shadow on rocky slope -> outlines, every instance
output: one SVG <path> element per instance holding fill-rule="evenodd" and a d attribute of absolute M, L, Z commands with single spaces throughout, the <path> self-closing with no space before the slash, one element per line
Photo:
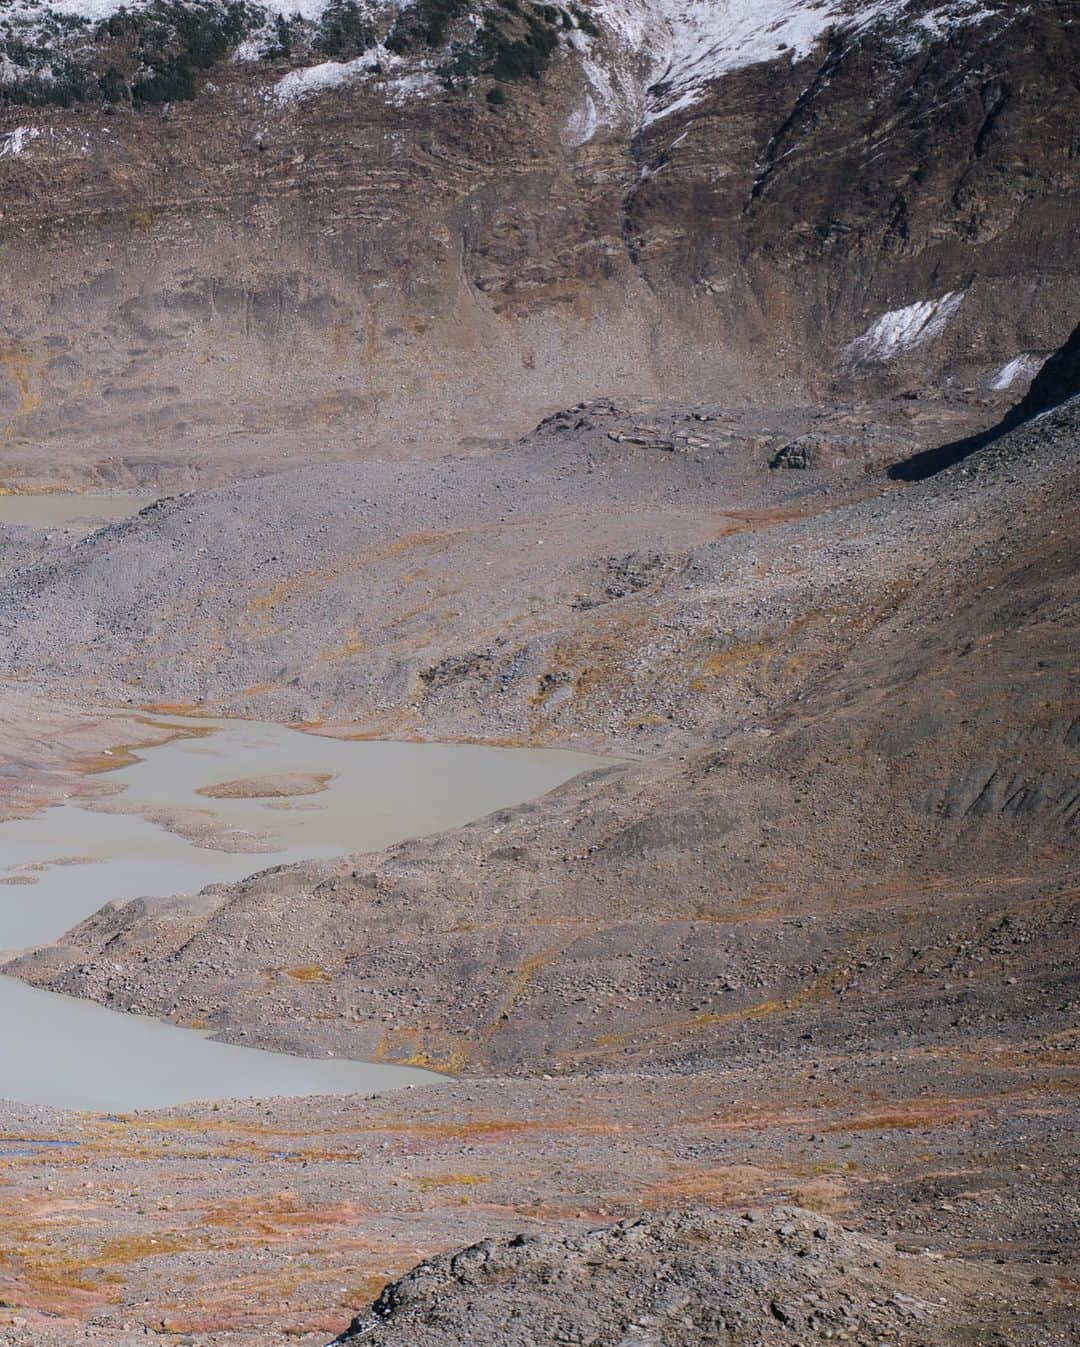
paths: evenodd
<path fill-rule="evenodd" d="M 1031 419 L 1080 394 L 1080 325 L 1076 326 L 1066 342 L 1053 354 L 1036 375 L 1023 399 L 994 426 L 984 431 L 917 454 L 888 468 L 888 476 L 894 480 L 909 482 L 923 480 L 963 461 L 972 454 L 996 442 Z"/>

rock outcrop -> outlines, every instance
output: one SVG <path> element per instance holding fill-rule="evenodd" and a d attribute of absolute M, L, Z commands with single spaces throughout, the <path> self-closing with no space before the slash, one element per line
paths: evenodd
<path fill-rule="evenodd" d="M 645 1216 L 562 1238 L 534 1234 L 490 1240 L 426 1261 L 387 1287 L 368 1312 L 359 1314 L 337 1343 L 392 1347 L 453 1347 L 479 1341 L 494 1347 L 533 1347 L 540 1343 L 571 1343 L 589 1347 L 697 1347 L 746 1342 L 762 1347 L 788 1347 L 807 1338 L 889 1342 L 901 1347 L 945 1347 L 1001 1331 L 999 1316 L 1020 1288 L 1014 1280 L 962 1262 L 945 1263 L 899 1253 L 890 1244 L 848 1232 L 836 1222 L 805 1210 L 780 1208 L 737 1215 L 701 1210 Z M 1035 1340 L 1022 1323 L 1009 1323 L 1013 1345 Z"/>

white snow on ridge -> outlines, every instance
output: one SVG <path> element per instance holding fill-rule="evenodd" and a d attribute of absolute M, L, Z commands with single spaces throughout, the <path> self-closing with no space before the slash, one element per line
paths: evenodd
<path fill-rule="evenodd" d="M 913 0 L 583 0 L 584 7 L 602 32 L 599 38 L 573 27 L 565 35 L 577 54 L 588 88 L 565 133 L 570 144 L 584 144 L 603 125 L 628 125 L 631 132 L 696 103 L 712 82 L 736 70 L 785 58 L 795 61 L 811 56 L 831 27 L 852 38 L 875 24 L 888 24 L 901 48 L 912 50 L 943 38 L 960 26 L 981 23 L 996 16 L 983 0 L 944 0 L 922 15 L 909 14 Z M 94 24 L 125 6 L 138 12 L 147 0 L 0 0 L 0 25 L 37 43 L 64 45 L 43 23 L 51 14 Z M 317 22 L 329 0 L 250 0 L 252 25 L 233 57 L 238 62 L 257 60 L 273 37 L 273 20 L 281 15 Z M 277 95 L 288 100 L 347 82 L 365 73 L 358 68 L 313 74 Z M 386 8 L 382 0 L 359 0 L 362 11 Z M 0 56 L 0 83 L 11 83 L 20 72 L 3 70 Z M 38 78 L 49 79 L 47 64 L 33 70 Z M 392 7 L 405 7 L 415 0 L 386 0 Z M 323 65 L 354 66 L 351 61 Z"/>
<path fill-rule="evenodd" d="M 582 105 L 571 114 L 564 135 L 569 146 L 580 146 L 591 140 L 600 126 L 614 126 L 624 122 L 631 132 L 640 122 L 649 65 L 644 55 L 645 9 L 633 0 L 628 0 L 617 10 L 593 11 L 594 17 L 602 18 L 610 30 L 601 48 L 591 36 L 576 28 L 569 31 L 568 42 L 575 52 L 588 85 Z"/>
<path fill-rule="evenodd" d="M 946 4 L 923 15 L 918 21 L 918 27 L 935 39 L 948 37 L 955 29 L 963 25 L 976 24 L 995 17 L 995 12 L 984 7 L 980 0 L 954 0 L 954 3 Z"/>
<path fill-rule="evenodd" d="M 858 337 L 847 346 L 846 354 L 853 363 L 884 363 L 933 339 L 941 333 L 962 304 L 966 291 L 952 291 L 935 300 L 925 300 L 882 314 Z"/>
<path fill-rule="evenodd" d="M 644 120 L 645 125 L 692 105 L 702 96 L 708 83 L 732 71 L 773 60 L 787 54 L 794 61 L 807 57 L 825 32 L 850 6 L 843 0 L 648 0 L 656 23 L 655 55 L 651 89 Z M 846 17 L 851 27 L 862 27 L 898 6 L 885 0 L 869 0 Z"/>
<path fill-rule="evenodd" d="M 1032 352 L 1021 352 L 1003 365 L 989 381 L 987 386 L 994 391 L 1002 391 L 1008 389 L 1019 379 L 1032 379 L 1039 372 L 1047 358 Z"/>
<path fill-rule="evenodd" d="M 709 83 L 735 70 L 788 57 L 794 62 L 808 57 L 831 26 L 853 35 L 881 21 L 898 22 L 904 18 L 910 0 L 603 0 L 599 12 L 611 28 L 620 27 L 615 12 L 644 7 L 649 50 L 653 55 L 651 83 L 643 124 L 648 124 L 692 105 L 702 97 Z M 951 0 L 920 18 L 924 40 L 932 40 L 963 24 L 979 23 L 994 16 L 977 0 Z"/>
<path fill-rule="evenodd" d="M 28 126 L 20 126 L 0 138 L 0 159 L 8 157 L 14 157 L 22 154 L 28 141 L 39 137 L 42 133 L 40 128 Z"/>

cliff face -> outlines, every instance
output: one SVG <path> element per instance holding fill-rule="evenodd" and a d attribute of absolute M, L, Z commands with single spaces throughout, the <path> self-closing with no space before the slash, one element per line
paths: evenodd
<path fill-rule="evenodd" d="M 750 64 L 708 84 L 694 107 L 648 125 L 635 143 L 645 173 L 630 200 L 631 233 L 644 266 L 658 285 L 693 285 L 724 330 L 736 329 L 745 344 L 775 348 L 809 377 L 898 382 L 945 376 L 974 381 L 982 368 L 1013 351 L 1057 345 L 1069 330 L 1075 303 L 1076 147 L 1059 111 L 1076 106 L 1077 28 L 1060 5 L 1028 7 L 896 6 L 900 18 L 825 33 L 804 60 Z M 678 229 L 656 227 L 665 215 L 679 222 Z"/>
<path fill-rule="evenodd" d="M 45 478 L 186 482 L 326 455 L 409 452 L 497 439 L 580 397 L 626 390 L 747 402 L 855 384 L 885 390 L 938 381 L 985 381 L 1022 354 L 1029 370 L 1068 333 L 1077 298 L 1076 120 L 1079 31 L 1065 4 L 904 4 L 627 0 L 564 7 L 421 0 L 409 7 L 303 0 L 298 7 L 154 2 L 118 19 L 109 0 L 19 1 L 0 26 L 1 470 Z"/>

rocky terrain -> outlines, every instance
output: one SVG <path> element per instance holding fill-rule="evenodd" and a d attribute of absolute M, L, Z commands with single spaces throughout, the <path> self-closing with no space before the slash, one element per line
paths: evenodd
<path fill-rule="evenodd" d="M 253 1131 L 239 1114 L 133 1118 L 103 1132 L 15 1111 L 7 1135 L 73 1142 L 54 1158 L 31 1145 L 12 1196 L 23 1231 L 60 1219 L 49 1247 L 69 1247 L 68 1217 L 27 1204 L 47 1173 L 58 1191 L 104 1182 L 79 1268 L 111 1268 L 122 1182 L 145 1190 L 146 1232 L 104 1284 L 90 1271 L 82 1315 L 110 1342 L 125 1323 L 140 1323 L 181 1267 L 192 1289 L 161 1316 L 171 1332 L 236 1342 L 282 1341 L 280 1312 L 255 1307 L 255 1285 L 290 1286 L 290 1260 L 403 1272 L 402 1229 L 418 1254 L 521 1228 L 541 1230 L 706 1200 L 715 1207 L 773 1198 L 836 1213 L 911 1250 L 1004 1260 L 1022 1269 L 1002 1341 L 1068 1341 L 1068 1310 L 1056 1298 L 1072 1232 L 1066 1137 L 1075 996 L 1073 604 L 1076 407 L 1052 408 L 921 484 L 887 488 L 884 472 L 757 468 L 764 489 L 803 491 L 799 509 L 690 546 L 683 514 L 673 508 L 685 551 L 676 575 L 631 583 L 625 563 L 592 609 L 553 601 L 555 617 L 642 605 L 665 614 L 663 646 L 633 621 L 609 651 L 615 730 L 593 716 L 591 664 L 567 666 L 564 716 L 550 734 L 608 743 L 624 762 L 454 833 L 346 862 L 289 867 L 193 896 L 109 906 L 59 943 L 5 969 L 43 985 L 293 1051 L 379 1056 L 473 1076 L 476 1084 L 388 1101 L 397 1156 L 414 1126 L 444 1167 L 406 1183 L 417 1195 L 403 1212 L 380 1185 L 401 1185 L 400 1171 L 367 1168 L 372 1104 L 275 1105 Z M 358 1154 L 325 1139 L 304 1145 L 302 1198 L 277 1166 L 250 1159 L 244 1209 L 265 1213 L 224 1243 L 197 1234 L 212 1198 L 182 1178 L 187 1162 L 168 1140 L 141 1159 L 144 1131 L 191 1137 L 218 1191 L 250 1142 L 330 1126 L 357 1130 Z M 472 732 L 471 704 L 510 704 L 503 727 L 527 738 L 529 694 L 508 693 L 497 662 L 450 662 L 436 733 Z M 123 547 L 153 548 L 177 510 L 214 510 L 213 495 L 149 513 L 88 539 L 86 575 Z M 40 1314 L 68 1283 L 53 1262 L 44 1276 L 28 1249 L 12 1259 L 13 1293 L 31 1336 L 53 1331 Z M 17 577 L 10 602 L 54 609 L 77 633 L 68 559 L 35 572 L 32 601 Z M 671 699 L 673 718 L 639 733 L 640 709 L 625 714 L 636 659 Z M 270 1264 L 225 1298 L 212 1271 L 268 1232 Z M 953 1303 L 940 1323 L 899 1322 L 900 1341 L 962 1341 L 973 1312 Z M 324 1283 L 295 1302 L 294 1329 L 332 1330 L 337 1294 Z M 522 1342 L 539 1332 L 546 1301 L 523 1294 Z M 565 1311 L 583 1342 L 593 1303 L 583 1289 Z M 429 653 L 418 649 L 405 683 L 427 697 Z M 672 1276 L 672 1303 L 695 1305 L 697 1274 Z M 456 1332 L 451 1305 L 429 1315 L 425 1332 Z M 271 971 L 300 959 L 321 976 L 299 981 Z M 427 1194 L 445 1185 L 456 1217 L 435 1214 Z M 509 575 L 497 570 L 475 601 L 506 591 Z M 686 453 L 651 448 L 673 470 L 687 470 Z M 62 665 L 41 684 L 70 688 L 73 670 Z M 888 1296 L 920 1295 L 893 1273 Z M 202 554 L 192 548 L 192 585 L 202 587 Z M 683 675 L 678 652 L 690 646 L 699 660 Z M 492 567 L 520 563 L 493 545 Z M 509 1255 L 506 1278 L 532 1275 Z M 237 569 L 220 592 L 243 595 Z M 788 1331 L 774 1315 L 757 1333 Z M 975 1263 L 973 1287 L 995 1266 Z"/>
<path fill-rule="evenodd" d="M 488 1342 L 528 1345 L 548 1341 L 603 1343 L 660 1341 L 685 1345 L 741 1340 L 786 1347 L 797 1334 L 932 1345 L 966 1341 L 970 1330 L 987 1333 L 992 1303 L 999 1312 L 1011 1294 L 1031 1296 L 1006 1275 L 989 1288 L 973 1269 L 957 1264 L 931 1267 L 874 1240 L 852 1235 L 815 1213 L 781 1208 L 734 1217 L 690 1210 L 657 1218 L 643 1217 L 561 1239 L 523 1234 L 508 1240 L 488 1240 L 423 1264 L 386 1288 L 367 1315 L 358 1317 L 340 1342 L 454 1344 L 480 1332 Z M 1017 1307 L 991 1336 L 1028 1326 L 1010 1323 Z"/>
<path fill-rule="evenodd" d="M 214 671 L 195 699 L 234 708 L 252 680 L 277 715 L 327 709 L 359 719 L 357 701 L 382 713 L 363 733 L 495 734 L 525 741 L 586 742 L 648 758 L 578 779 L 546 801 L 360 862 L 271 872 L 235 888 L 103 910 L 57 948 L 22 960 L 20 974 L 62 990 L 255 1035 L 278 1046 L 356 1051 L 456 1069 L 564 1069 L 631 1056 L 680 1060 L 723 1051 L 762 1013 L 826 1018 L 854 982 L 872 1015 L 886 993 L 909 1030 L 944 1010 L 925 994 L 923 965 L 871 949 L 888 909 L 921 951 L 951 946 L 959 926 L 992 930 L 1005 884 L 1027 900 L 1050 948 L 1067 950 L 1068 897 L 1057 898 L 1077 819 L 1071 594 L 1075 553 L 1075 406 L 1043 413 L 950 470 L 902 490 L 868 492 L 866 473 L 825 479 L 737 459 L 737 474 L 726 474 L 721 454 L 631 444 L 595 427 L 618 419 L 576 412 L 500 458 L 493 473 L 484 459 L 430 464 L 423 507 L 396 466 L 323 470 L 308 482 L 273 478 L 149 510 L 13 580 L 5 597 L 12 662 L 70 685 L 70 666 L 94 664 L 105 699 L 121 696 L 107 672 L 123 667 L 143 697 L 176 695 L 171 672 Z M 333 505 L 290 544 L 306 553 L 303 571 L 264 496 L 270 487 Z M 328 972 L 325 980 L 288 987 L 265 980 L 287 951 Z M 335 638 L 342 644 L 311 667 L 311 631 Z M 625 508 L 590 529 L 594 493 Z M 403 534 L 392 503 L 404 498 L 416 533 Z M 761 511 L 760 496 L 773 484 L 787 508 Z M 739 477 L 759 493 L 740 515 Z M 450 577 L 468 576 L 457 614 Z M 551 548 L 541 589 L 534 555 Z M 406 594 L 422 601 L 401 630 Z M 530 491 L 553 513 L 537 521 Z M 361 509 L 341 511 L 352 484 Z M 1040 976 L 1058 976 L 1044 949 Z M 613 550 L 632 536 L 646 548 Z"/>
<path fill-rule="evenodd" d="M 615 1220 L 659 1219 L 656 1266 L 611 1271 L 644 1310 L 653 1295 L 685 1311 L 709 1266 L 687 1273 L 686 1226 L 662 1214 L 689 1208 L 714 1212 L 696 1249 L 702 1261 L 738 1258 L 731 1317 L 763 1333 L 759 1277 L 794 1318 L 784 1342 L 806 1341 L 810 1316 L 851 1341 L 1073 1342 L 1075 1204 L 1070 1175 L 1069 1035 L 1026 1029 L 1022 1017 L 939 1040 L 832 1048 L 802 1038 L 728 1067 L 656 1076 L 612 1072 L 562 1079 L 477 1079 L 368 1099 L 279 1101 L 107 1118 L 3 1106 L 3 1314 L 0 1339 L 24 1347 L 85 1341 L 129 1347 L 147 1339 L 238 1347 L 328 1342 L 357 1316 L 363 1324 L 382 1287 L 436 1251 L 545 1235 L 580 1237 Z M 558 1327 L 571 1337 L 596 1314 L 589 1279 L 562 1280 Z M 808 1217 L 772 1216 L 777 1203 L 807 1208 L 835 1246 L 809 1263 L 781 1226 L 806 1234 Z M 506 1281 L 520 1275 L 517 1306 L 528 1327 L 534 1259 L 516 1271 L 513 1250 L 501 1262 Z M 416 1300 L 402 1336 L 439 1328 Z M 451 1332 L 462 1305 L 448 1279 L 438 1279 Z M 477 1316 L 493 1287 L 473 1281 L 468 1295 Z M 743 1213 L 756 1208 L 761 1224 L 738 1240 Z M 594 1257 L 589 1277 L 605 1275 Z"/>
<path fill-rule="evenodd" d="M 738 413 L 712 406 L 590 404 L 548 421 L 520 441 L 489 455 L 312 468 L 165 500 L 72 546 L 59 536 L 51 553 L 14 568 L 0 605 L 0 634 L 10 667 L 32 669 L 55 686 L 92 663 L 102 700 L 209 706 L 292 721 L 345 717 L 379 732 L 567 737 L 592 727 L 604 738 L 668 734 L 667 712 L 716 714 L 715 697 L 693 697 L 690 684 L 703 660 L 760 628 L 764 602 L 775 624 L 826 598 L 812 575 L 793 573 L 780 595 L 772 578 L 753 580 L 758 535 L 772 553 L 824 536 L 809 517 L 889 491 L 880 470 L 912 449 L 954 438 L 971 417 L 956 405 L 900 403 L 881 406 Z M 889 551 L 879 582 L 890 583 L 894 540 L 874 537 L 875 505 L 850 516 L 867 541 L 824 582 L 836 586 L 875 569 L 870 553 Z M 794 445 L 836 468 L 827 474 L 769 470 Z M 642 661 L 656 660 L 651 674 L 623 662 L 622 640 L 638 625 Z M 721 627 L 706 603 L 731 565 L 727 619 Z M 673 654 L 684 664 L 685 683 L 666 691 L 656 683 L 671 679 Z M 681 652 L 670 633 L 686 629 Z M 916 550 L 928 541 L 908 531 Z"/>
<path fill-rule="evenodd" d="M 159 498 L 123 521 L 71 529 L 0 525 L 0 818 L 28 818 L 73 795 L 112 809 L 110 769 L 179 732 L 167 713 L 246 716 L 345 738 L 440 739 L 587 749 L 611 760 L 539 799 L 381 852 L 279 867 L 201 891 L 111 902 L 51 945 L 5 956 L 4 975 L 253 1046 L 433 1067 L 446 1083 L 376 1097 L 214 1103 L 106 1117 L 0 1102 L 0 1343 L 18 1347 L 170 1341 L 207 1347 L 348 1343 L 697 1347 L 697 1343 L 1059 1346 L 1075 1340 L 1076 746 L 1078 400 L 1076 111 L 1080 28 L 1067 3 L 686 0 L 268 2 L 17 0 L 0 8 L 0 491 L 139 488 Z M 224 772 L 207 798 L 314 796 L 326 775 Z"/>

